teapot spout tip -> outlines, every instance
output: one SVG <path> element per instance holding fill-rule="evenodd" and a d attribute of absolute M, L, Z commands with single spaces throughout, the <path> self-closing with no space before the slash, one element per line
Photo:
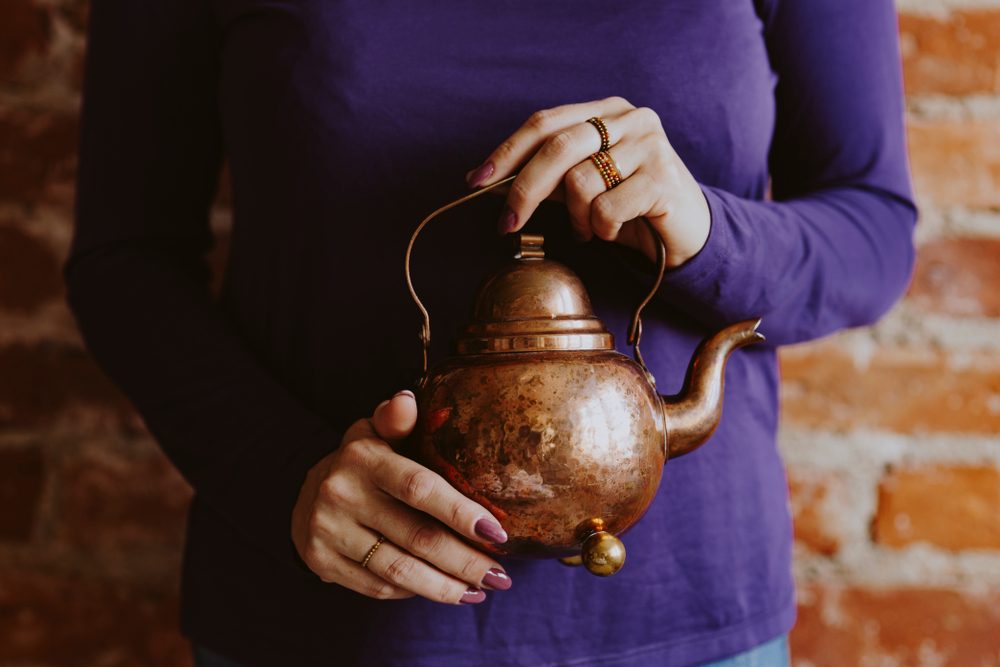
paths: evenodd
<path fill-rule="evenodd" d="M 760 323 L 764 321 L 759 317 L 754 320 L 748 320 L 737 325 L 746 327 L 745 329 L 746 335 L 744 341 L 741 341 L 742 345 L 749 345 L 753 343 L 762 343 L 768 339 L 760 330 Z"/>
<path fill-rule="evenodd" d="M 746 320 L 733 325 L 723 332 L 722 337 L 725 338 L 727 332 L 731 334 L 731 341 L 734 347 L 743 347 L 743 346 L 766 341 L 766 336 L 758 330 L 762 322 L 762 318 L 757 318 L 752 320 Z"/>

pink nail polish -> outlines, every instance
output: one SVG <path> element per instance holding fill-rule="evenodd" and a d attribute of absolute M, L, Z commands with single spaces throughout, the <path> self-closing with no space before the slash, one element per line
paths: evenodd
<path fill-rule="evenodd" d="M 491 568 L 486 574 L 483 579 L 482 584 L 486 587 L 496 590 L 508 590 L 512 585 L 512 581 L 508 574 L 501 569 L 497 568 Z"/>
<path fill-rule="evenodd" d="M 476 521 L 475 528 L 476 534 L 489 541 L 497 544 L 506 542 L 508 538 L 507 534 L 500 525 L 490 518 L 484 517 Z"/>
<path fill-rule="evenodd" d="M 498 232 L 502 235 L 507 234 L 514 230 L 517 224 L 517 217 L 514 211 L 508 207 L 506 207 L 498 222 Z"/>
<path fill-rule="evenodd" d="M 415 399 L 415 395 L 411 390 L 405 389 L 398 392 L 394 395 L 394 399 L 397 396 L 403 395 L 407 395 Z"/>
<path fill-rule="evenodd" d="M 486 598 L 486 594 L 481 590 L 473 588 L 470 588 L 464 592 L 460 601 L 461 604 L 477 604 L 483 602 Z"/>
<path fill-rule="evenodd" d="M 475 169 L 469 172 L 466 176 L 466 180 L 469 187 L 473 188 L 478 187 L 487 181 L 493 175 L 495 167 L 491 161 L 487 161 Z"/>

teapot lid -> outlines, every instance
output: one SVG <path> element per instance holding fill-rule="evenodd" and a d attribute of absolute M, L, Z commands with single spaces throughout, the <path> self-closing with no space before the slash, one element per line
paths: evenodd
<path fill-rule="evenodd" d="M 551 350 L 608 350 L 614 347 L 613 336 L 596 317 L 582 282 L 568 267 L 544 258 L 543 235 L 519 234 L 514 260 L 487 278 L 477 291 L 472 320 L 457 343 L 458 354 L 475 354 Z"/>

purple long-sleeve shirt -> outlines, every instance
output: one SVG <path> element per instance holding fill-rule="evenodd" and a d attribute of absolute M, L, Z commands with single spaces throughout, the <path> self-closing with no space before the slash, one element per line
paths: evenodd
<path fill-rule="evenodd" d="M 786 481 L 774 441 L 779 411 L 776 347 L 873 321 L 899 296 L 911 271 L 914 212 L 906 164 L 895 16 L 891 0 L 677 0 L 666 2 L 533 1 L 390 3 L 371 0 L 98 0 L 93 3 L 84 100 L 77 229 L 66 272 L 71 304 L 93 355 L 135 403 L 156 439 L 194 488 L 183 574 L 183 628 L 191 638 L 251 665 L 687 665 L 731 655 L 790 630 L 795 616 Z M 662 489 L 648 513 L 627 535 L 628 564 L 617 576 L 603 580 L 553 561 L 504 560 L 515 586 L 476 606 L 446 606 L 419 599 L 378 602 L 321 581 L 299 562 L 290 543 L 290 512 L 307 469 L 338 445 L 345 427 L 417 377 L 419 316 L 405 292 L 401 263 L 407 237 L 424 214 L 465 191 L 463 176 L 537 109 L 612 95 L 655 109 L 673 146 L 702 186 L 711 210 L 711 235 L 700 254 L 669 274 L 645 318 L 644 353 L 664 392 L 678 389 L 697 340 L 730 322 L 761 315 L 768 344 L 735 352 L 728 367 L 723 423 L 705 447 L 666 466 Z M 434 223 L 417 247 L 413 273 L 434 317 L 436 361 L 467 314 L 476 282 L 508 250 L 493 231 L 502 200 L 486 196 Z M 576 269 L 623 352 L 628 315 L 650 280 L 645 258 L 607 243 L 574 244 L 563 205 L 547 201 L 528 226 L 546 234 L 547 254 Z M 207 215 L 224 154 L 232 172 L 234 227 L 221 301 L 210 297 L 204 252 L 212 244 Z"/>

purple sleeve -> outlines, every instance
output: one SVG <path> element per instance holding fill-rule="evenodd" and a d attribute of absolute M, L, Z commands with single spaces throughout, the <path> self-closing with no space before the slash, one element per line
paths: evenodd
<path fill-rule="evenodd" d="M 65 272 L 69 301 L 91 354 L 133 402 L 160 445 L 206 505 L 225 518 L 254 545 L 302 569 L 290 541 L 290 513 L 307 469 L 340 441 L 327 422 L 304 408 L 260 366 L 210 295 L 205 255 L 212 242 L 207 219 L 221 160 L 221 137 L 216 106 L 218 33 L 202 2 L 135 2 L 131 0 L 106 0 L 93 4 L 90 22 L 83 111 L 76 229 Z"/>
<path fill-rule="evenodd" d="M 751 201 L 703 184 L 711 214 L 711 232 L 704 249 L 684 265 L 668 273 L 661 291 L 663 297 L 695 318 L 713 326 L 758 316 L 764 318 L 761 328 L 771 344 L 792 343 L 815 338 L 841 328 L 872 323 L 900 297 L 910 277 L 914 255 L 912 233 L 916 218 L 907 168 L 896 16 L 891 0 L 772 0 L 762 11 L 767 48 L 776 77 L 776 125 L 770 155 L 773 202 Z"/>

